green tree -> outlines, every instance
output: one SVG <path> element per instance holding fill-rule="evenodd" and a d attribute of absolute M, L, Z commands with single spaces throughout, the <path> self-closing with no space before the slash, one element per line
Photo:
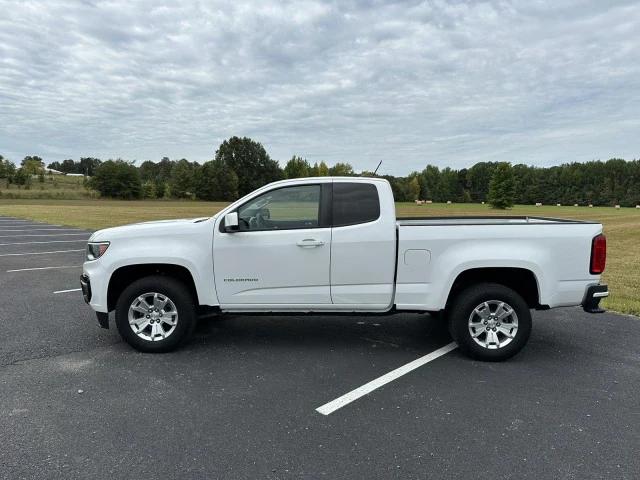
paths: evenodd
<path fill-rule="evenodd" d="M 148 181 L 143 182 L 142 185 L 142 197 L 146 199 L 153 199 L 157 198 L 156 187 L 155 183 L 152 181 L 146 180 Z"/>
<path fill-rule="evenodd" d="M 329 167 L 327 165 L 324 161 L 321 161 L 319 165 L 316 161 L 313 166 L 314 167 L 311 167 L 309 172 L 309 176 L 314 177 L 321 177 L 328 176 L 330 175 L 329 171 Z"/>
<path fill-rule="evenodd" d="M 194 167 L 186 159 L 182 159 L 175 163 L 172 169 L 169 183 L 172 197 L 179 198 L 187 198 L 194 192 Z"/>
<path fill-rule="evenodd" d="M 441 197 L 441 201 L 453 201 L 459 199 L 463 193 L 459 188 L 458 173 L 449 167 L 447 167 L 440 171 L 439 184 L 439 190 Z"/>
<path fill-rule="evenodd" d="M 17 169 L 12 177 L 12 182 L 19 186 L 23 186 L 28 189 L 31 184 L 31 175 L 23 168 L 25 167 L 21 167 Z"/>
<path fill-rule="evenodd" d="M 176 162 L 171 160 L 167 157 L 163 157 L 157 165 L 157 182 L 168 183 L 171 177 L 171 173 L 174 165 Z"/>
<path fill-rule="evenodd" d="M 139 168 L 140 175 L 143 182 L 151 181 L 152 182 L 157 182 L 160 171 L 159 165 L 153 161 L 147 160 L 142 163 Z"/>
<path fill-rule="evenodd" d="M 72 159 L 64 159 L 61 166 L 62 167 L 61 171 L 65 173 L 80 173 L 78 170 L 78 166 L 74 160 Z"/>
<path fill-rule="evenodd" d="M 196 176 L 195 193 L 197 198 L 203 200 L 210 200 L 231 201 L 238 198 L 238 177 L 234 171 L 222 161 L 215 160 L 204 163 L 199 169 Z"/>
<path fill-rule="evenodd" d="M 76 162 L 72 159 L 66 159 L 61 162 L 54 162 L 49 165 L 49 169 L 50 168 L 57 170 L 64 173 L 79 173 Z"/>
<path fill-rule="evenodd" d="M 334 176 L 353 176 L 354 174 L 353 167 L 348 163 L 336 163 L 333 167 L 329 168 L 329 175 Z"/>
<path fill-rule="evenodd" d="M 330 175 L 329 170 L 329 166 L 328 168 L 327 164 L 323 161 L 322 160 L 318 166 L 318 175 L 316 176 L 328 176 Z"/>
<path fill-rule="evenodd" d="M 94 175 L 89 182 L 90 187 L 98 191 L 102 196 L 115 198 L 130 199 L 135 199 L 140 197 L 142 188 L 139 171 L 132 163 L 119 159 L 105 161 L 97 168 Z"/>
<path fill-rule="evenodd" d="M 515 203 L 522 204 L 534 204 L 540 200 L 537 198 L 536 185 L 535 187 L 536 179 L 535 180 L 536 172 L 534 168 L 523 164 L 517 164 L 513 166 L 515 182 L 516 195 L 514 199 Z"/>
<path fill-rule="evenodd" d="M 246 137 L 242 138 L 235 136 L 223 141 L 216 152 L 215 160 L 221 162 L 231 170 L 237 174 L 238 182 L 238 194 L 242 196 L 266 184 L 283 178 L 283 173 L 277 161 L 272 160 L 260 143 Z"/>
<path fill-rule="evenodd" d="M 628 163 L 628 175 L 626 193 L 621 203 L 623 206 L 633 206 L 640 205 L 640 161 L 636 160 Z"/>
<path fill-rule="evenodd" d="M 153 183 L 153 187 L 155 191 L 156 198 L 163 198 L 168 195 L 168 188 L 167 183 L 171 178 L 171 172 L 176 162 L 172 161 L 165 156 L 161 161 L 157 163 L 149 160 L 143 162 L 139 168 L 141 179 L 143 183 L 149 182 Z"/>
<path fill-rule="evenodd" d="M 470 201 L 469 187 L 467 178 L 468 176 L 468 170 L 465 168 L 460 169 L 462 170 L 457 171 L 457 182 L 456 191 L 458 195 L 458 201 L 465 203 L 469 203 Z"/>
<path fill-rule="evenodd" d="M 486 201 L 490 182 L 497 163 L 487 162 L 479 162 L 474 165 L 468 170 L 467 181 L 471 197 L 474 202 L 479 202 Z"/>
<path fill-rule="evenodd" d="M 16 167 L 12 162 L 0 155 L 0 178 L 11 179 L 15 173 Z"/>
<path fill-rule="evenodd" d="M 421 187 L 421 199 L 430 200 L 438 202 L 446 201 L 448 199 L 443 199 L 440 189 L 441 185 L 440 175 L 440 171 L 438 167 L 433 165 L 427 165 L 420 175 L 419 180 Z"/>
<path fill-rule="evenodd" d="M 493 208 L 504 209 L 512 207 L 514 203 L 515 187 L 515 180 L 513 172 L 513 168 L 509 162 L 502 162 L 495 167 L 492 178 L 489 185 L 488 200 Z"/>
<path fill-rule="evenodd" d="M 165 182 L 160 182 L 162 181 L 155 183 L 156 197 L 157 198 L 167 198 L 170 196 L 169 185 Z"/>
<path fill-rule="evenodd" d="M 302 178 L 311 176 L 310 173 L 311 167 L 307 160 L 300 157 L 294 155 L 287 163 L 284 168 L 284 172 L 285 178 L 291 179 L 296 178 Z"/>
<path fill-rule="evenodd" d="M 21 166 L 28 175 L 36 175 L 40 173 L 44 168 L 44 163 L 40 157 L 36 156 L 25 156 L 21 163 Z"/>
<path fill-rule="evenodd" d="M 410 200 L 414 201 L 419 199 L 420 195 L 420 184 L 417 175 L 415 176 L 409 180 L 408 187 L 409 194 L 410 198 Z"/>
<path fill-rule="evenodd" d="M 80 173 L 87 176 L 93 176 L 98 167 L 102 163 L 100 159 L 92 157 L 81 157 L 76 167 L 77 171 L 74 173 Z"/>

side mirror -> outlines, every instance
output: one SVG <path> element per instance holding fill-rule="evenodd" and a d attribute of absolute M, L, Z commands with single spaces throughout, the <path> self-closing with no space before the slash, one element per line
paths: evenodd
<path fill-rule="evenodd" d="M 239 230 L 238 212 L 231 212 L 224 216 L 225 230 L 227 232 L 235 232 Z"/>

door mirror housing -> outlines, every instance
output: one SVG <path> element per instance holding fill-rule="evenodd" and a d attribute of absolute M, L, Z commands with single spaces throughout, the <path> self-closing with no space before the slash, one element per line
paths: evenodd
<path fill-rule="evenodd" d="M 239 226 L 238 213 L 236 212 L 232 212 L 225 215 L 224 220 L 225 226 L 224 224 L 225 231 L 229 233 L 233 232 L 237 232 L 239 230 Z"/>

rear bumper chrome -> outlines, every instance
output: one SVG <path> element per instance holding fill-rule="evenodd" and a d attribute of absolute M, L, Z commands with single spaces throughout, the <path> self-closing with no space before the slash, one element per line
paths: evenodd
<path fill-rule="evenodd" d="M 592 285 L 587 288 L 582 304 L 584 311 L 590 313 L 602 313 L 606 311 L 598 306 L 601 299 L 609 296 L 608 285 L 604 284 L 599 284 L 597 285 Z"/>

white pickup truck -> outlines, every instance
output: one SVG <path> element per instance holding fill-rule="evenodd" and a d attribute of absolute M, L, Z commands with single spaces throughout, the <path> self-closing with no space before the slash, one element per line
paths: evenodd
<path fill-rule="evenodd" d="M 380 178 L 322 177 L 279 181 L 256 190 L 209 218 L 149 222 L 100 230 L 89 238 L 81 282 L 84 298 L 97 313 L 99 324 L 108 329 L 110 311 L 115 310 L 115 322 L 123 339 L 137 349 L 150 352 L 170 351 L 187 339 L 200 314 L 215 312 L 291 312 L 333 314 L 357 312 L 363 315 L 401 312 L 444 313 L 452 336 L 466 354 L 482 360 L 503 360 L 517 353 L 526 344 L 532 327 L 531 310 L 580 305 L 589 312 L 598 312 L 600 298 L 608 296 L 608 288 L 599 281 L 606 262 L 606 241 L 599 223 L 532 217 L 441 217 L 397 219 L 391 184 Z"/>

